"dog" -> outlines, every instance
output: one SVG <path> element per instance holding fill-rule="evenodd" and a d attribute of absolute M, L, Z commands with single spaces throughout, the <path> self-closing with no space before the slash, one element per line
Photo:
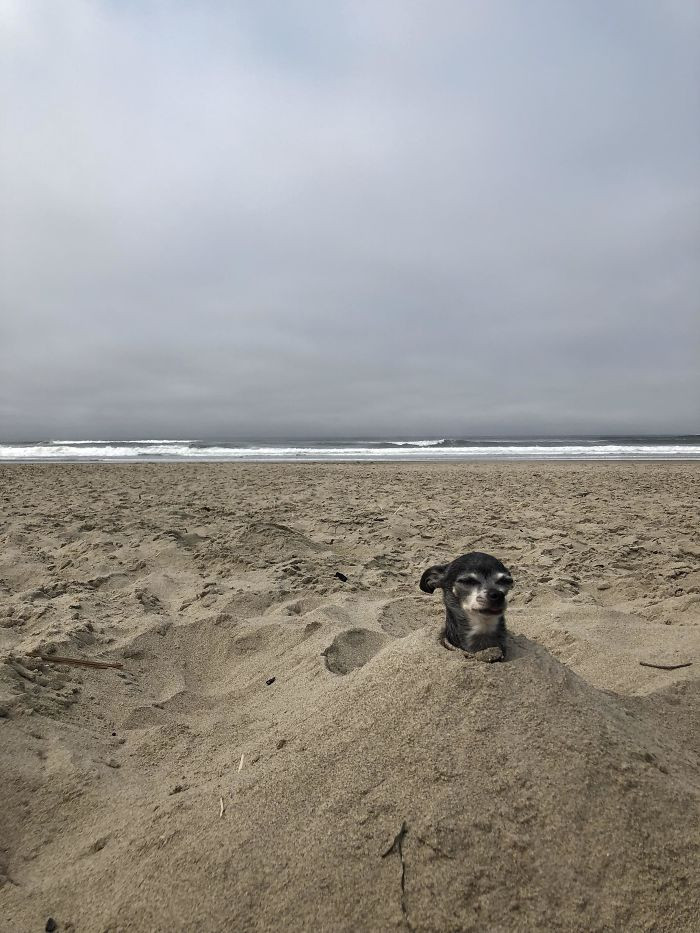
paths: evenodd
<path fill-rule="evenodd" d="M 450 649 L 459 649 L 472 653 L 491 648 L 500 648 L 504 658 L 506 651 L 506 636 L 505 613 L 507 605 L 507 595 L 513 585 L 513 579 L 509 571 L 498 559 L 482 552 L 472 552 L 459 557 L 447 564 L 431 566 L 421 576 L 419 589 L 431 595 L 437 587 L 442 590 L 446 611 L 446 623 L 442 634 L 443 644 Z"/>

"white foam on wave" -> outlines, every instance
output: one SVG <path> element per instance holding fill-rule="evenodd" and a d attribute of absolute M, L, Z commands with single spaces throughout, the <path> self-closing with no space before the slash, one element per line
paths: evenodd
<path fill-rule="evenodd" d="M 48 442 L 51 446 L 69 446 L 92 445 L 98 444 L 101 445 L 108 445 L 113 443 L 107 440 L 101 440 L 97 439 L 91 440 L 69 440 L 53 439 Z M 41 444 L 36 446 L 42 446 Z"/>
<path fill-rule="evenodd" d="M 73 460 L 108 460 L 141 459 L 145 457 L 167 457 L 175 459 L 186 459 L 190 449 L 186 443 L 165 441 L 122 444 L 111 442 L 66 442 L 66 443 L 47 445 L 42 444 L 22 446 L 18 445 L 0 446 L 0 460 L 54 460 L 58 459 Z"/>
<path fill-rule="evenodd" d="M 392 442 L 393 446 L 404 447 L 435 447 L 444 443 L 445 439 L 441 439 L 406 441 L 403 440 Z"/>
<path fill-rule="evenodd" d="M 156 439 L 138 439 L 121 442 L 131 446 L 140 444 L 149 445 L 154 444 L 158 445 L 169 444 L 183 444 L 198 443 L 197 439 L 166 439 L 158 438 Z M 97 439 L 87 440 L 59 440 L 53 439 L 48 442 L 52 446 L 72 446 L 101 445 L 112 446 L 116 442 L 109 440 L 101 440 Z"/>

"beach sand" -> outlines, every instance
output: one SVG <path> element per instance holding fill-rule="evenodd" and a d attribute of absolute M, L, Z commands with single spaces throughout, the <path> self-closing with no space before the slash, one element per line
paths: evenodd
<path fill-rule="evenodd" d="M 700 651 L 700 538 L 697 511 L 700 463 L 252 464 L 26 465 L 0 467 L 0 930 L 42 931 L 51 917 L 58 931 L 418 931 L 696 931 L 700 912 Z M 511 634 L 508 663 L 482 664 L 441 648 L 442 599 L 418 591 L 421 570 L 470 550 L 485 550 L 506 562 L 517 581 L 507 619 Z M 37 659 L 37 652 L 122 663 L 123 669 L 69 667 Z M 640 664 L 692 665 L 665 671 Z"/>

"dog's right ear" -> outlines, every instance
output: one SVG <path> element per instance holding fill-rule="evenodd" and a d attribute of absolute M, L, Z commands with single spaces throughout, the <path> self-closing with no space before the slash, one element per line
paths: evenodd
<path fill-rule="evenodd" d="M 421 590 L 432 595 L 435 589 L 442 586 L 448 565 L 443 565 L 435 565 L 429 568 L 422 574 L 419 585 Z"/>

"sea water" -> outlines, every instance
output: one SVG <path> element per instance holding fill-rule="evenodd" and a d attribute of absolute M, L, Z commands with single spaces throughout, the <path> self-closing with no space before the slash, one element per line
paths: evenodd
<path fill-rule="evenodd" d="M 700 460 L 700 435 L 677 436 L 635 436 L 495 438 L 371 439 L 284 441 L 249 441 L 174 439 L 115 440 L 55 440 L 0 444 L 0 461 L 9 462 L 43 461 L 98 462 L 170 461 L 175 462 L 210 461 L 406 461 L 561 460 L 577 461 L 624 460 Z"/>

